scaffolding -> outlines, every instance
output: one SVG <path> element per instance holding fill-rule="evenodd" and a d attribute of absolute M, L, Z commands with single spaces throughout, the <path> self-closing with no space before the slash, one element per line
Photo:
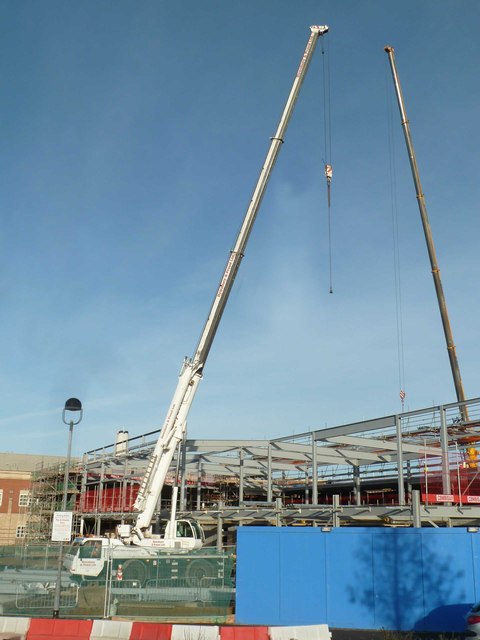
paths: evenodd
<path fill-rule="evenodd" d="M 26 544 L 46 541 L 51 539 L 53 517 L 54 511 L 62 511 L 62 502 L 64 491 L 65 462 L 49 466 L 40 466 L 33 471 L 31 492 L 30 511 L 26 527 L 24 542 Z M 76 460 L 70 467 L 67 489 L 67 511 L 74 511 L 73 524 L 73 535 L 79 534 L 81 518 L 77 508 L 81 485 L 82 468 Z"/>

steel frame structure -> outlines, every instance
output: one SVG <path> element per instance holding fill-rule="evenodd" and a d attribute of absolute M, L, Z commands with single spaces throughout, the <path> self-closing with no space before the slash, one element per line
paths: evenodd
<path fill-rule="evenodd" d="M 268 440 L 221 440 L 187 439 L 183 444 L 179 461 L 181 482 L 179 510 L 207 524 L 217 522 L 236 524 L 265 521 L 271 524 L 292 524 L 304 521 L 325 526 L 336 526 L 342 523 L 412 524 L 426 522 L 435 525 L 465 524 L 470 526 L 480 524 L 480 505 L 470 503 L 452 488 L 452 475 L 464 463 L 462 455 L 465 449 L 480 441 L 480 397 L 471 400 L 442 405 L 329 428 L 315 429 L 304 433 Z M 125 486 L 140 481 L 158 437 L 158 430 L 129 439 L 120 446 L 113 444 L 87 452 L 83 456 L 82 493 L 94 486 L 100 495 L 106 483 L 115 481 Z M 441 479 L 441 503 L 429 502 L 428 497 L 421 503 L 417 492 L 411 490 L 423 477 L 428 484 L 429 474 Z M 362 500 L 362 489 L 383 485 L 396 489 L 394 503 L 373 505 Z M 95 519 L 97 532 L 100 532 L 102 520 L 132 521 L 135 514 L 122 510 L 105 512 L 100 510 L 79 515 Z M 227 485 L 232 489 L 223 496 L 217 489 L 214 499 L 209 498 L 205 485 L 212 487 Z M 294 491 L 302 492 L 302 504 L 285 504 L 285 497 Z M 347 487 L 351 488 L 351 497 L 346 504 L 340 502 L 339 493 Z M 158 514 L 164 515 L 168 500 L 158 504 Z M 177 460 L 173 459 L 171 473 L 172 482 Z M 464 421 L 466 407 L 469 420 Z M 187 500 L 189 491 L 195 498 Z"/>

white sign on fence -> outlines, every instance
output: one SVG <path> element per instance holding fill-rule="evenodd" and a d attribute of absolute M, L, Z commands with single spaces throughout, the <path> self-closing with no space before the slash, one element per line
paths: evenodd
<path fill-rule="evenodd" d="M 72 526 L 72 520 L 73 512 L 64 512 L 56 511 L 54 513 L 53 520 L 52 533 L 51 540 L 58 542 L 68 542 L 71 540 Z"/>

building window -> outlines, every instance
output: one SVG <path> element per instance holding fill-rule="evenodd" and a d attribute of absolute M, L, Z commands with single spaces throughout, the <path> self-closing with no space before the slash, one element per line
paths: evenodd
<path fill-rule="evenodd" d="M 26 490 L 21 490 L 19 494 L 19 507 L 29 507 L 31 503 L 31 498 L 30 491 Z"/>
<path fill-rule="evenodd" d="M 26 525 L 18 525 L 16 528 L 16 538 L 25 538 L 26 534 Z"/>
<path fill-rule="evenodd" d="M 3 499 L 3 489 L 0 489 L 0 506 L 2 505 Z"/>

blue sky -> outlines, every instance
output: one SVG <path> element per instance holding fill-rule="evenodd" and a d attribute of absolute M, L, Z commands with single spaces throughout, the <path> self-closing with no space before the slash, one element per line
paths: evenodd
<path fill-rule="evenodd" d="M 192 354 L 304 50 L 311 24 L 329 24 L 325 47 L 330 73 L 332 167 L 333 295 L 329 295 L 327 202 L 323 163 L 325 145 L 322 53 L 318 47 L 299 99 L 188 421 L 190 438 L 271 438 L 400 411 L 392 224 L 392 210 L 397 210 L 401 264 L 406 409 L 456 401 L 422 229 L 384 45 L 394 46 L 467 398 L 479 397 L 479 216 L 480 4 L 476 1 L 285 1 L 46 1 L 0 2 L 0 87 L 1 167 L 0 286 L 2 317 L 0 338 L 1 430 L 3 451 L 63 454 L 68 436 L 60 417 L 66 398 L 80 397 L 86 411 L 75 433 L 74 454 L 112 442 L 118 428 L 136 435 L 161 427 L 184 355 Z M 392 198 L 389 162 L 394 159 L 396 188 Z M 394 156 L 388 151 L 393 134 Z"/>

